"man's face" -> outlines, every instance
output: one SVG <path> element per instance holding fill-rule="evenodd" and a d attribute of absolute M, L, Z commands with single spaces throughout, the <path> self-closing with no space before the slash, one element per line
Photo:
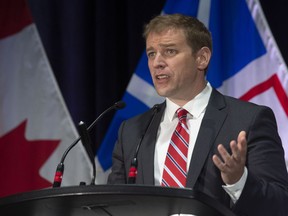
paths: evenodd
<path fill-rule="evenodd" d="M 160 96 L 167 97 L 176 103 L 182 101 L 187 101 L 192 99 L 195 95 L 199 93 L 200 85 L 203 85 L 204 75 L 204 71 L 199 70 L 198 67 L 197 54 L 194 54 L 191 48 L 188 44 L 185 36 L 182 30 L 169 29 L 160 33 L 150 33 L 147 38 L 146 43 L 146 51 L 148 58 L 148 64 L 154 85 L 157 92 Z"/>

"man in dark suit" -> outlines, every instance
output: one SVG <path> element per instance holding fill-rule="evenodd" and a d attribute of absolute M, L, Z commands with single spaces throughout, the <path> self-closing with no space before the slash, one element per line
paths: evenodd
<path fill-rule="evenodd" d="M 148 64 L 155 88 L 158 94 L 166 98 L 165 102 L 140 115 L 123 122 L 119 130 L 118 139 L 113 154 L 113 161 L 112 172 L 109 176 L 108 183 L 115 184 L 127 183 L 130 166 L 140 139 L 145 134 L 137 155 L 138 162 L 136 184 L 171 186 L 192 188 L 208 195 L 230 208 L 238 215 L 262 216 L 267 215 L 288 216 L 288 177 L 281 140 L 278 134 L 276 122 L 273 112 L 270 108 L 242 101 L 223 95 L 216 90 L 206 81 L 205 77 L 211 56 L 212 48 L 212 41 L 210 33 L 204 25 L 194 18 L 177 14 L 156 16 L 145 28 L 144 36 L 146 40 L 146 51 L 148 58 Z M 187 144 L 187 152 L 180 154 L 187 168 L 181 169 L 184 174 L 179 178 L 168 168 L 166 155 L 170 148 L 171 143 L 175 144 L 172 137 L 178 123 L 182 117 L 177 118 L 175 113 L 179 108 L 187 110 L 185 123 L 180 123 L 188 135 L 188 140 L 182 142 Z M 164 172 L 169 173 L 170 180 L 165 181 Z M 184 184 L 179 179 L 185 176 Z M 179 137 L 186 136 L 177 131 Z M 177 151 L 182 148 L 174 147 Z"/>

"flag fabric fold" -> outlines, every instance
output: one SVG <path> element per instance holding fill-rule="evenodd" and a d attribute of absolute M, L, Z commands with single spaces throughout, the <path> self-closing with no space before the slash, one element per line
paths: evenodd
<path fill-rule="evenodd" d="M 0 105 L 0 148 L 0 196 L 5 196 L 17 193 L 44 188 L 51 187 L 57 165 L 60 161 L 62 155 L 65 150 L 78 136 L 48 61 L 35 25 L 32 19 L 25 0 L 0 0 Z M 78 146 L 70 152 L 65 162 L 65 171 L 62 185 L 78 185 L 82 181 L 89 181 L 91 168 L 88 162 L 86 154 L 82 146 Z"/>
<path fill-rule="evenodd" d="M 208 72 L 207 78 L 211 85 L 224 94 L 271 107 L 274 111 L 285 151 L 286 165 L 288 160 L 288 114 L 287 110 L 288 104 L 288 70 L 275 41 L 265 17 L 260 4 L 258 0 L 224 0 L 167 0 L 162 13 L 170 14 L 179 13 L 197 17 L 208 27 L 212 34 L 213 40 L 213 53 Z M 155 104 L 164 100 L 151 90 L 153 87 L 147 64 L 147 59 L 144 53 L 135 72 L 132 77 L 124 95 L 123 100 L 128 104 L 128 109 L 124 109 L 116 113 L 109 129 L 98 151 L 97 160 L 103 170 L 107 173 L 112 164 L 111 160 L 113 147 L 117 137 L 117 130 L 123 120 L 133 116 L 139 114 Z"/>

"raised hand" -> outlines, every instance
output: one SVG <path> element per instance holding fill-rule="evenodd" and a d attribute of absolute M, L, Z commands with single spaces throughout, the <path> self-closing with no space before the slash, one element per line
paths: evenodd
<path fill-rule="evenodd" d="M 247 148 L 246 133 L 245 131 L 241 131 L 238 136 L 237 141 L 233 140 L 230 142 L 230 146 L 232 153 L 233 154 L 229 154 L 222 144 L 219 144 L 217 148 L 220 155 L 220 157 L 215 154 L 212 159 L 214 163 L 218 168 L 221 172 L 221 176 L 224 183 L 227 184 L 234 184 L 238 181 L 239 181 L 244 172 L 244 167 L 245 167 Z"/>

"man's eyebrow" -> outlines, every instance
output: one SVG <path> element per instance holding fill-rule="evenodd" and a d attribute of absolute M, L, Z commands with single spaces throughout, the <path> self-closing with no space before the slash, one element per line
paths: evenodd
<path fill-rule="evenodd" d="M 172 47 L 177 45 L 174 43 L 162 43 L 164 44 L 160 44 L 158 45 L 162 48 Z M 147 51 L 145 52 L 150 51 L 155 49 L 152 47 L 149 47 L 145 50 Z"/>
<path fill-rule="evenodd" d="M 160 44 L 160 47 L 169 47 L 176 46 L 176 44 L 174 43 L 166 43 L 164 44 Z"/>
<path fill-rule="evenodd" d="M 148 47 L 147 49 L 146 47 L 146 52 L 148 52 L 154 50 L 154 48 L 152 47 Z"/>

